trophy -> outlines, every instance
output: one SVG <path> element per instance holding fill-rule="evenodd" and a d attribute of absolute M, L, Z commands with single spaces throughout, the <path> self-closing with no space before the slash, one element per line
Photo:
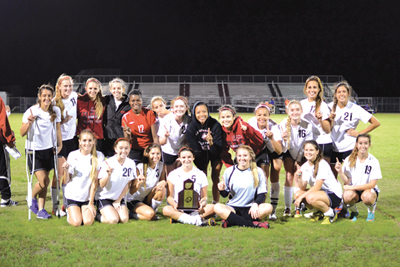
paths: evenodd
<path fill-rule="evenodd" d="M 178 205 L 177 209 L 180 210 L 187 211 L 191 211 L 198 210 L 200 206 L 199 203 L 199 194 L 195 191 L 194 190 L 194 183 L 195 182 L 190 179 L 188 179 L 183 182 L 184 186 L 182 191 L 178 193 Z"/>

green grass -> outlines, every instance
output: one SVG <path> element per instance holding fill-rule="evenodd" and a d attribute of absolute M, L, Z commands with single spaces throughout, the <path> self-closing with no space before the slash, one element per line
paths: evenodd
<path fill-rule="evenodd" d="M 12 198 L 20 202 L 18 207 L 0 208 L 0 266 L 131 266 L 135 265 L 144 266 L 195 266 L 202 265 L 257 266 L 269 264 L 276 266 L 341 266 L 345 265 L 362 266 L 397 266 L 399 258 L 400 236 L 399 194 L 400 182 L 398 176 L 400 169 L 399 145 L 400 139 L 400 114 L 375 114 L 382 125 L 372 133 L 372 145 L 370 152 L 379 159 L 384 178 L 377 183 L 381 190 L 378 203 L 375 222 L 369 224 L 365 221 L 367 213 L 365 206 L 359 204 L 360 217 L 357 222 L 340 220 L 329 226 L 312 223 L 303 218 L 298 220 L 281 218 L 276 222 L 271 222 L 271 230 L 242 228 L 236 227 L 225 229 L 218 227 L 199 228 L 194 226 L 177 224 L 170 225 L 168 220 L 161 216 L 162 220 L 156 222 L 132 221 L 123 225 L 108 225 L 96 223 L 92 226 L 75 228 L 68 225 L 65 218 L 40 221 L 33 216 L 32 221 L 28 221 L 28 211 L 25 200 L 27 183 L 24 156 L 17 160 L 11 159 L 12 173 Z M 19 136 L 22 114 L 12 114 L 10 118 L 12 127 L 17 136 L 17 146 L 20 151 L 24 152 L 24 139 Z M 278 210 L 278 217 L 282 214 L 284 206 L 282 189 Z M 286 116 L 273 114 L 273 119 L 279 122 Z M 284 172 L 282 169 L 280 178 L 281 188 L 284 182 Z M 46 208 L 51 211 L 50 197 L 48 197 Z M 241 114 L 246 121 L 252 114 Z M 361 123 L 360 128 L 366 127 Z M 209 194 L 211 199 L 210 185 Z"/>

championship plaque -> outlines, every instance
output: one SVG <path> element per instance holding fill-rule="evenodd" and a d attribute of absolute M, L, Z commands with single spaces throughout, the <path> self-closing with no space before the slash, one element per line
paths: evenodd
<path fill-rule="evenodd" d="M 178 193 L 178 205 L 177 209 L 180 210 L 189 210 L 187 211 L 194 210 L 198 210 L 200 206 L 199 205 L 199 197 L 198 193 L 194 190 L 194 183 L 195 182 L 190 179 L 188 179 L 183 182 L 184 186 L 182 191 Z"/>

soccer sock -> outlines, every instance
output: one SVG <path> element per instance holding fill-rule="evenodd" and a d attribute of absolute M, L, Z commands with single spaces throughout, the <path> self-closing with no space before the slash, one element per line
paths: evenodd
<path fill-rule="evenodd" d="M 276 212 L 276 208 L 278 204 L 279 196 L 280 185 L 278 181 L 277 183 L 271 183 L 271 187 L 270 198 L 271 204 L 273 207 L 273 212 L 271 213 L 275 213 Z"/>
<path fill-rule="evenodd" d="M 296 187 L 294 187 L 293 192 L 293 194 L 296 194 L 299 190 L 300 192 L 300 188 Z"/>
<path fill-rule="evenodd" d="M 249 227 L 254 227 L 254 225 L 252 221 L 251 220 L 247 220 L 236 214 L 232 212 L 231 212 L 227 219 L 225 220 L 227 220 L 229 224 L 234 225 Z"/>
<path fill-rule="evenodd" d="M 1 204 L 6 203 L 10 200 L 8 199 L 6 200 L 2 199 L 1 200 Z"/>
<path fill-rule="evenodd" d="M 376 203 L 372 204 L 374 205 L 366 205 L 368 209 L 368 212 L 371 213 L 375 213 Z"/>
<path fill-rule="evenodd" d="M 162 204 L 162 201 L 158 201 L 154 199 L 152 199 L 152 203 L 151 206 L 154 211 L 157 212 L 158 207 Z"/>
<path fill-rule="evenodd" d="M 51 198 L 53 205 L 53 210 L 57 210 L 58 209 L 57 200 L 57 188 L 51 187 Z"/>
<path fill-rule="evenodd" d="M 66 185 L 62 184 L 62 188 L 63 198 L 63 204 L 65 207 L 66 209 L 67 203 L 65 195 L 65 191 Z"/>
<path fill-rule="evenodd" d="M 216 204 L 220 202 L 214 200 L 213 199 L 212 204 Z"/>
<path fill-rule="evenodd" d="M 348 206 L 348 209 L 352 212 L 358 212 L 358 210 L 356 204 L 352 206 Z"/>
<path fill-rule="evenodd" d="M 184 213 L 179 217 L 178 221 L 184 224 L 196 224 L 196 218 L 189 215 L 189 214 Z"/>
<path fill-rule="evenodd" d="M 284 195 L 285 203 L 285 207 L 291 209 L 292 200 L 293 196 L 293 187 L 290 187 L 284 186 Z"/>
<path fill-rule="evenodd" d="M 198 226 L 202 224 L 202 219 L 200 215 L 195 216 L 194 217 L 196 220 L 196 225 Z"/>
<path fill-rule="evenodd" d="M 334 216 L 335 213 L 334 212 L 332 208 L 328 208 L 330 209 L 328 211 L 324 213 L 324 217 L 325 216 L 331 217 Z"/>

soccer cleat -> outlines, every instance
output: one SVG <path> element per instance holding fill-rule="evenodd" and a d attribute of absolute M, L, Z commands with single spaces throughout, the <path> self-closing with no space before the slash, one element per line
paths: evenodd
<path fill-rule="evenodd" d="M 368 212 L 368 215 L 366 221 L 371 222 L 375 221 L 374 220 L 374 217 L 375 213 L 373 212 Z"/>
<path fill-rule="evenodd" d="M 207 219 L 202 219 L 202 221 L 200 225 L 198 225 L 202 227 L 207 226 L 215 226 L 216 224 L 216 223 L 215 219 L 211 218 Z"/>
<path fill-rule="evenodd" d="M 228 228 L 230 225 L 228 221 L 226 220 L 222 220 L 221 223 L 221 227 L 224 228 Z"/>
<path fill-rule="evenodd" d="M 341 204 L 337 207 L 335 208 L 334 212 L 337 214 L 341 212 L 343 208 L 343 204 L 341 201 Z"/>
<path fill-rule="evenodd" d="M 315 222 L 323 219 L 324 217 L 323 213 L 320 211 L 318 211 L 314 213 L 311 215 L 310 221 L 312 222 Z"/>
<path fill-rule="evenodd" d="M 51 215 L 49 215 L 45 209 L 40 210 L 37 214 L 37 218 L 40 219 L 48 219 L 52 218 Z"/>
<path fill-rule="evenodd" d="M 337 215 L 335 212 L 333 216 L 326 216 L 324 217 L 322 223 L 320 224 L 324 225 L 328 225 L 332 223 L 336 220 L 337 216 Z"/>
<path fill-rule="evenodd" d="M 274 221 L 275 221 L 279 218 L 277 218 L 276 212 L 273 213 L 269 215 L 269 220 Z"/>
<path fill-rule="evenodd" d="M 350 217 L 349 219 L 354 222 L 355 221 L 357 220 L 357 217 L 359 213 L 357 212 L 351 212 Z"/>
<path fill-rule="evenodd" d="M 170 224 L 174 224 L 179 222 L 178 221 L 171 218 L 170 219 Z"/>
<path fill-rule="evenodd" d="M 38 214 L 38 203 L 36 198 L 33 198 L 32 200 L 32 204 L 30 208 L 30 209 L 34 214 Z"/>
<path fill-rule="evenodd" d="M 262 228 L 269 229 L 270 227 L 268 222 L 259 222 L 253 221 L 253 224 L 255 228 Z"/>
<path fill-rule="evenodd" d="M 12 201 L 14 200 L 10 199 L 5 203 L 1 203 L 1 207 L 7 207 L 14 206 L 18 206 L 19 203 L 16 201 Z"/>
<path fill-rule="evenodd" d="M 294 218 L 297 219 L 301 218 L 302 216 L 302 214 L 300 210 L 298 209 L 296 209 L 295 212 Z"/>
<path fill-rule="evenodd" d="M 61 209 L 60 210 L 60 217 L 62 217 L 66 216 L 67 213 Z M 58 209 L 53 209 L 52 212 L 53 215 L 58 216 Z"/>
<path fill-rule="evenodd" d="M 290 217 L 291 216 L 291 212 L 290 208 L 285 208 L 284 213 L 283 211 L 283 216 L 286 217 Z"/>

